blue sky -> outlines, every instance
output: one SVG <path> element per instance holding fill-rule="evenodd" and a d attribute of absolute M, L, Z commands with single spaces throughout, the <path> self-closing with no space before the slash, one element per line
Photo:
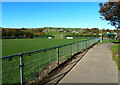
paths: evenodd
<path fill-rule="evenodd" d="M 2 2 L 2 27 L 19 28 L 23 27 L 28 28 L 48 27 L 60 27 L 83 28 L 92 28 L 94 27 L 101 28 L 101 25 L 100 14 L 98 13 L 99 9 L 99 2 Z M 103 25 L 102 27 L 108 29 L 114 29 L 114 27 L 107 24 L 108 23 L 107 21 L 103 21 Z"/>
<path fill-rule="evenodd" d="M 2 0 L 2 2 L 105 2 L 109 0 L 107 0 Z M 116 1 L 118 0 L 113 0 Z"/>

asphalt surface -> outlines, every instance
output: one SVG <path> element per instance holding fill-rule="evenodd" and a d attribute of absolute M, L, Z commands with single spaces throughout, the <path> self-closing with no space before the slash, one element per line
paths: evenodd
<path fill-rule="evenodd" d="M 83 57 L 81 61 L 77 63 L 77 65 L 72 68 L 72 70 L 63 77 L 59 83 L 59 84 L 62 83 L 118 83 L 118 68 L 116 64 L 112 59 L 112 55 L 110 50 L 110 46 L 114 45 L 111 43 L 103 43 L 101 44 L 95 45 L 94 47 L 89 50 L 87 54 Z"/>

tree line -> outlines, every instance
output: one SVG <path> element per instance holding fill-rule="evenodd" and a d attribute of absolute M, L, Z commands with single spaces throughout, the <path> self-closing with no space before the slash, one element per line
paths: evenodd
<path fill-rule="evenodd" d="M 27 29 L 23 28 L 19 29 L 12 29 L 6 28 L 2 28 L 2 38 L 5 39 L 19 39 L 28 38 L 41 37 L 48 37 L 53 35 L 49 35 L 43 34 L 45 33 L 41 31 L 44 30 L 42 28 L 36 29 Z"/>

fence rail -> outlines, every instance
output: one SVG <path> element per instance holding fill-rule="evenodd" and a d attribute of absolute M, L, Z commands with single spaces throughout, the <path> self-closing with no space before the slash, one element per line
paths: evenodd
<path fill-rule="evenodd" d="M 1 75 L 2 73 L 2 82 L 3 84 L 10 83 L 14 83 L 21 84 L 21 85 L 26 83 L 30 83 L 30 82 L 39 80 L 46 76 L 46 75 L 60 64 L 67 60 L 69 58 L 73 55 L 78 52 L 80 52 L 96 43 L 97 42 L 99 41 L 99 38 L 96 38 L 92 39 L 84 40 L 67 44 L 59 46 L 49 48 L 45 49 L 43 49 L 35 51 L 23 53 L 15 55 L 8 56 L 0 58 L 0 60 L 2 63 L 2 72 L 0 72 Z"/>

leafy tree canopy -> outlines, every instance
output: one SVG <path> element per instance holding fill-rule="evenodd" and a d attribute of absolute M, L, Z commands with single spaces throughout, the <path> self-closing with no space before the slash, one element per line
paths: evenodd
<path fill-rule="evenodd" d="M 105 20 L 110 21 L 109 25 L 110 23 L 111 25 L 117 27 L 115 28 L 120 29 L 120 1 L 118 0 L 118 3 L 117 1 L 115 2 L 113 1 L 112 3 L 112 0 L 107 1 L 109 2 L 101 3 L 99 4 L 100 8 L 99 13 L 103 16 Z M 101 16 L 101 18 L 102 18 L 102 17 Z"/>

